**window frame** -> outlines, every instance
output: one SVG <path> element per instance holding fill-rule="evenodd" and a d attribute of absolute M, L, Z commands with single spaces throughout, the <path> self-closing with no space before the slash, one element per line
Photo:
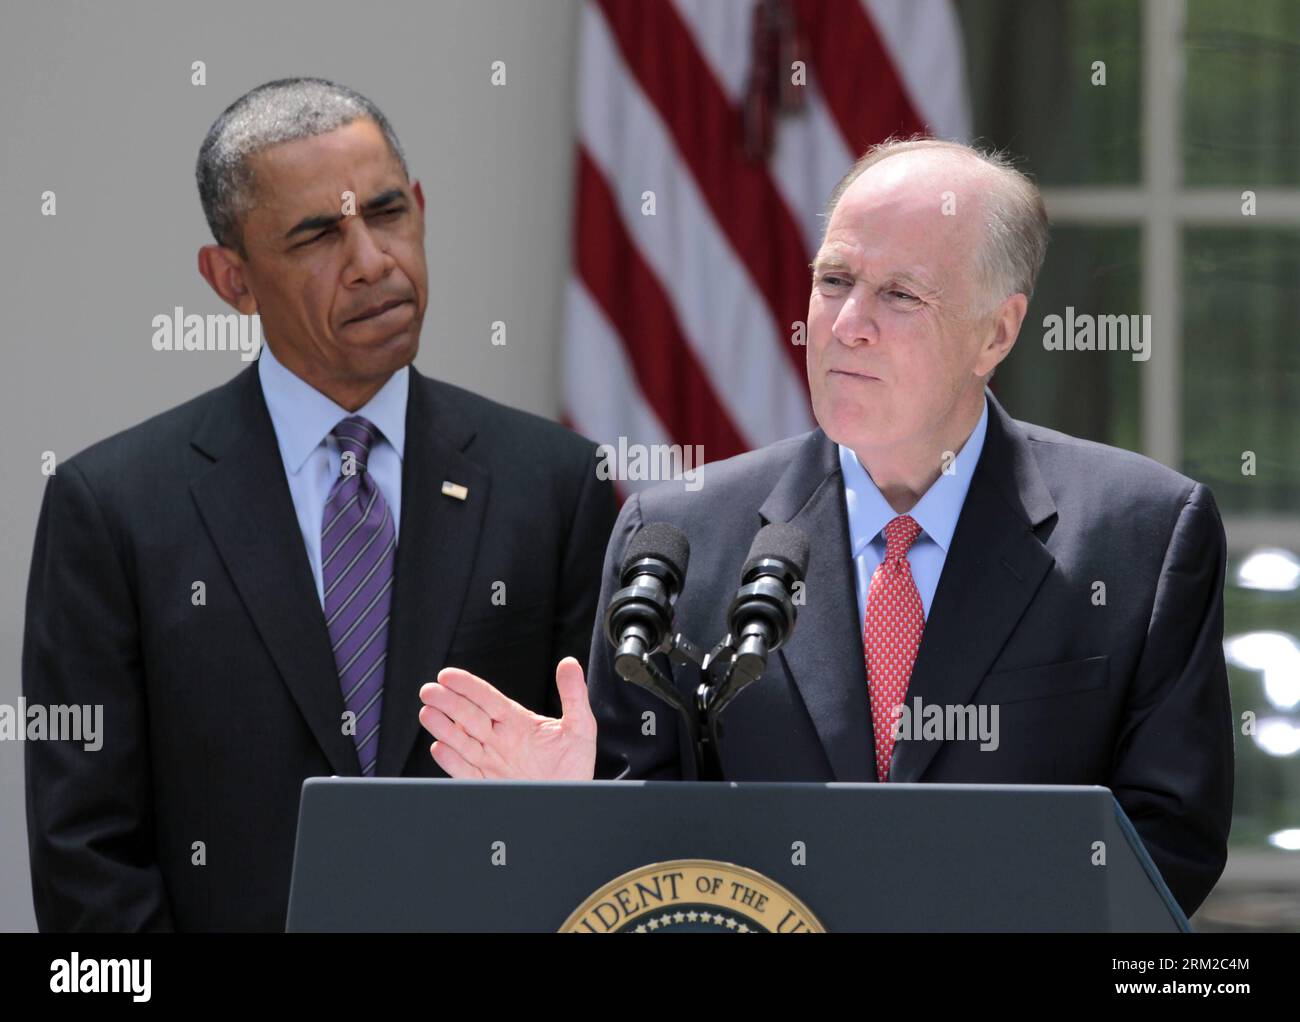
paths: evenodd
<path fill-rule="evenodd" d="M 1049 219 L 1054 226 L 1137 226 L 1141 237 L 1140 268 L 1144 312 L 1151 314 L 1152 356 L 1140 374 L 1142 454 L 1180 470 L 1183 450 L 1182 393 L 1182 279 L 1183 233 L 1189 227 L 1210 225 L 1242 228 L 1300 225 L 1300 189 L 1278 188 L 1256 189 L 1256 215 L 1242 215 L 1242 191 L 1229 188 L 1186 188 L 1183 180 L 1181 135 L 1182 131 L 1186 17 L 1186 0 L 1143 0 L 1142 31 L 1143 51 L 1141 121 L 1142 179 L 1136 187 L 1112 186 L 1045 187 L 1042 192 Z M 1260 546 L 1282 546 L 1300 552 L 1300 508 L 1295 514 L 1223 515 L 1230 555 L 1236 555 Z"/>

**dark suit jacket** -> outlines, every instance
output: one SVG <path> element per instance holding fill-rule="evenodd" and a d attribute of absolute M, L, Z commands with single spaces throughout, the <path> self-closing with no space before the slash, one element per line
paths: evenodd
<path fill-rule="evenodd" d="M 22 690 L 32 704 L 103 704 L 103 748 L 92 753 L 71 742 L 29 742 L 26 746 L 28 824 L 35 907 L 41 929 L 283 930 L 301 784 L 310 775 L 360 775 L 352 738 L 342 732 L 343 701 L 331 646 L 255 365 L 225 385 L 63 461 L 47 485 L 36 537 L 27 601 Z M 616 509 L 611 484 L 597 481 L 594 445 L 553 423 L 411 372 L 402 481 L 403 500 L 377 770 L 383 776 L 441 776 L 418 718 L 418 688 L 448 664 L 471 669 L 536 711 L 558 715 L 553 666 L 564 655 L 585 656 L 592 632 L 601 559 Z M 469 488 L 464 502 L 440 493 L 445 479 Z M 191 602 L 194 581 L 206 584 L 206 606 Z M 505 583 L 505 606 L 493 604 L 494 583 Z"/>
<path fill-rule="evenodd" d="M 1213 496 L 1204 486 L 1141 456 L 1012 420 L 988 391 L 990 406 L 987 434 L 934 597 L 906 698 L 930 704 L 998 704 L 1001 747 L 981 752 L 977 741 L 903 740 L 895 746 L 890 779 L 902 782 L 1092 784 L 1110 786 L 1187 914 L 1201 903 L 1224 868 L 1233 794 L 1233 727 L 1222 644 L 1225 537 Z M 707 648 L 725 634 L 725 619 L 752 536 L 766 522 L 791 522 L 806 531 L 812 545 L 805 595 L 793 636 L 769 661 L 767 674 L 724 712 L 723 766 L 728 780 L 874 782 L 874 742 L 837 446 L 817 430 L 703 469 L 700 491 L 686 493 L 680 483 L 661 484 L 627 501 L 607 551 L 601 607 L 611 598 L 627 541 L 644 523 L 666 521 L 682 528 L 692 543 L 689 573 L 676 609 L 678 630 Z M 673 711 L 613 673 L 611 647 L 597 634 L 592 651 L 589 683 L 599 726 L 598 777 L 677 778 L 693 775 L 693 759 Z M 675 671 L 675 684 L 693 690 L 699 671 Z M 1093 605 L 1095 581 L 1105 582 L 1106 605 Z M 645 711 L 655 711 L 655 734 L 643 734 Z"/>

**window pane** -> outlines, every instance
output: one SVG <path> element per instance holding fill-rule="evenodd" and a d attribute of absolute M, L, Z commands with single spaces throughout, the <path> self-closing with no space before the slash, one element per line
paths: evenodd
<path fill-rule="evenodd" d="M 1136 184 L 1140 176 L 1141 33 L 1142 7 L 1131 0 L 1035 0 L 963 0 L 957 6 L 963 24 L 971 89 L 974 139 L 979 142 L 1005 148 L 1026 160 L 1024 165 L 1042 185 Z M 1105 63 L 1106 84 L 1092 85 L 1094 61 Z"/>
<path fill-rule="evenodd" d="M 1195 186 L 1224 185 L 1254 188 L 1300 184 L 1300 18 L 1300 4 L 1292 0 L 1252 0 L 1248 3 L 1225 3 L 1220 0 L 1191 0 L 1187 7 L 1183 145 L 1186 183 Z"/>
<path fill-rule="evenodd" d="M 1127 315 L 1140 313 L 1140 233 L 1137 228 L 1117 227 L 1094 228 L 1058 227 L 1053 229 L 1046 262 L 1015 348 L 998 369 L 992 384 L 996 394 L 1012 416 L 1092 440 L 1140 450 L 1140 374 L 1145 364 L 1133 361 L 1130 351 L 1049 351 L 1044 346 L 1046 316 L 1089 315 Z"/>
<path fill-rule="evenodd" d="M 1296 338 L 1296 310 L 1300 305 L 1300 229 L 1192 228 L 1185 232 L 1183 276 L 1183 368 L 1184 472 L 1211 486 L 1224 513 L 1300 513 L 1300 345 Z M 1243 473 L 1243 452 L 1255 452 L 1254 474 Z"/>

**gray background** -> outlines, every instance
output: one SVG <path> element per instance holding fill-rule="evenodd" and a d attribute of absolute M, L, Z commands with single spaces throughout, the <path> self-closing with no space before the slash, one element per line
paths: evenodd
<path fill-rule="evenodd" d="M 392 121 L 427 199 L 429 299 L 417 364 L 420 371 L 551 417 L 559 408 L 558 338 L 569 253 L 576 5 L 573 0 L 441 0 L 419 3 L 73 3 L 6 5 L 0 45 L 0 137 L 3 141 L 0 205 L 5 241 L 0 271 L 5 367 L 0 386 L 6 417 L 6 486 L 0 506 L 0 703 L 15 705 L 20 693 L 20 655 L 26 581 L 42 492 L 41 453 L 53 450 L 59 459 L 225 381 L 245 367 L 237 352 L 154 352 L 151 319 L 180 305 L 189 313 L 228 312 L 196 272 L 196 251 L 210 241 L 192 176 L 198 145 L 217 114 L 240 94 L 268 79 L 310 74 L 342 81 L 372 98 Z M 0 741 L 0 930 L 34 930 L 27 856 L 21 743 Z M 57 195 L 57 216 L 41 216 L 41 194 L 50 189 Z M 508 324 L 505 347 L 489 343 L 493 320 Z M 207 85 L 191 85 L 191 63 L 206 62 Z M 507 85 L 491 86 L 491 64 L 506 63 Z"/>

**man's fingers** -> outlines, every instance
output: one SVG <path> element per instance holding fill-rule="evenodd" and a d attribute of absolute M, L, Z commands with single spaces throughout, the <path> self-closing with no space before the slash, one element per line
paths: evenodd
<path fill-rule="evenodd" d="M 420 710 L 419 717 L 422 724 L 431 735 L 449 746 L 467 762 L 476 766 L 481 760 L 483 752 L 481 743 L 470 736 L 449 717 L 436 707 L 426 705 Z"/>
<path fill-rule="evenodd" d="M 483 779 L 484 775 L 480 770 L 469 763 L 458 753 L 443 741 L 435 741 L 430 747 L 430 752 L 433 759 L 450 777 L 460 779 Z"/>
<path fill-rule="evenodd" d="M 504 720 L 514 708 L 516 704 L 486 681 L 468 672 L 458 668 L 443 668 L 436 678 L 438 683 L 476 704 L 493 720 Z"/>
<path fill-rule="evenodd" d="M 421 693 L 424 703 L 441 711 L 475 739 L 482 743 L 486 743 L 492 735 L 492 720 L 482 708 L 468 699 L 436 681 L 425 686 Z"/>
<path fill-rule="evenodd" d="M 566 657 L 558 663 L 556 670 L 556 681 L 564 719 L 572 723 L 584 721 L 592 716 L 589 704 L 588 692 L 581 664 L 574 657 Z"/>

